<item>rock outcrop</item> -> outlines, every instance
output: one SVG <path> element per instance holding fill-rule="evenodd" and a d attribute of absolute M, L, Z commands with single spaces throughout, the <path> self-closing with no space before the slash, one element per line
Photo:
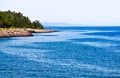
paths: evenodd
<path fill-rule="evenodd" d="M 33 36 L 32 33 L 23 29 L 1 29 L 0 32 L 0 38 L 11 37 L 22 37 L 29 36 Z"/>
<path fill-rule="evenodd" d="M 32 32 L 33 33 L 46 33 L 57 32 L 55 30 L 51 30 L 39 29 L 7 29 L 1 28 L 0 31 L 0 38 L 13 37 L 20 37 L 33 36 Z"/>
<path fill-rule="evenodd" d="M 26 30 L 33 33 L 46 33 L 57 32 L 56 30 L 52 30 L 42 29 L 33 29 L 30 28 L 26 29 Z"/>

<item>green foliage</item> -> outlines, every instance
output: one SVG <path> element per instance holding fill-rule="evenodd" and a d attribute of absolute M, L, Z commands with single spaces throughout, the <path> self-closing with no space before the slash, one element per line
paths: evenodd
<path fill-rule="evenodd" d="M 42 24 L 37 20 L 38 21 L 31 22 L 29 18 L 25 16 L 23 16 L 23 14 L 19 12 L 18 13 L 16 12 L 11 12 L 10 10 L 8 11 L 3 11 L 5 12 L 0 11 L 0 28 L 29 28 L 42 29 L 44 28 Z"/>
<path fill-rule="evenodd" d="M 32 21 L 32 28 L 39 29 L 43 29 L 43 25 L 37 20 L 36 19 L 33 23 Z"/>

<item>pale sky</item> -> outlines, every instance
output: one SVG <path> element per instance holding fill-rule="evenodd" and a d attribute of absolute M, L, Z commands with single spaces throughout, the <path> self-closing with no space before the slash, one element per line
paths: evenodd
<path fill-rule="evenodd" d="M 119 25 L 120 27 L 120 0 L 0 0 L 0 10 L 5 11 L 5 10 L 9 10 L 18 12 L 22 12 L 24 15 L 29 17 L 32 21 L 36 19 L 41 21 L 42 22 L 57 22 L 70 23 L 74 24 L 89 25 Z"/>

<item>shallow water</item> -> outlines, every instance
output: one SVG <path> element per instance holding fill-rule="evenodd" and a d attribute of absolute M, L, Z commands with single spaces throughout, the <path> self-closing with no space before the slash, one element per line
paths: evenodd
<path fill-rule="evenodd" d="M 23 37 L 5 38 L 1 38 L 0 41 L 1 46 L 0 47 L 0 78 L 120 78 L 120 27 L 47 27 L 50 29 L 54 29 L 59 31 L 61 32 L 49 33 L 34 33 L 34 37 Z"/>

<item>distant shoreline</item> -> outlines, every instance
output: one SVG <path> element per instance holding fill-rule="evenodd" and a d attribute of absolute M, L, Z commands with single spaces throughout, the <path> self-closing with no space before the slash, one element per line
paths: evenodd
<path fill-rule="evenodd" d="M 33 33 L 45 33 L 58 32 L 54 30 L 41 29 L 37 29 L 25 28 L 27 29 L 23 28 L 0 28 L 0 38 L 4 38 L 13 37 L 24 37 L 33 36 L 32 32 Z"/>

